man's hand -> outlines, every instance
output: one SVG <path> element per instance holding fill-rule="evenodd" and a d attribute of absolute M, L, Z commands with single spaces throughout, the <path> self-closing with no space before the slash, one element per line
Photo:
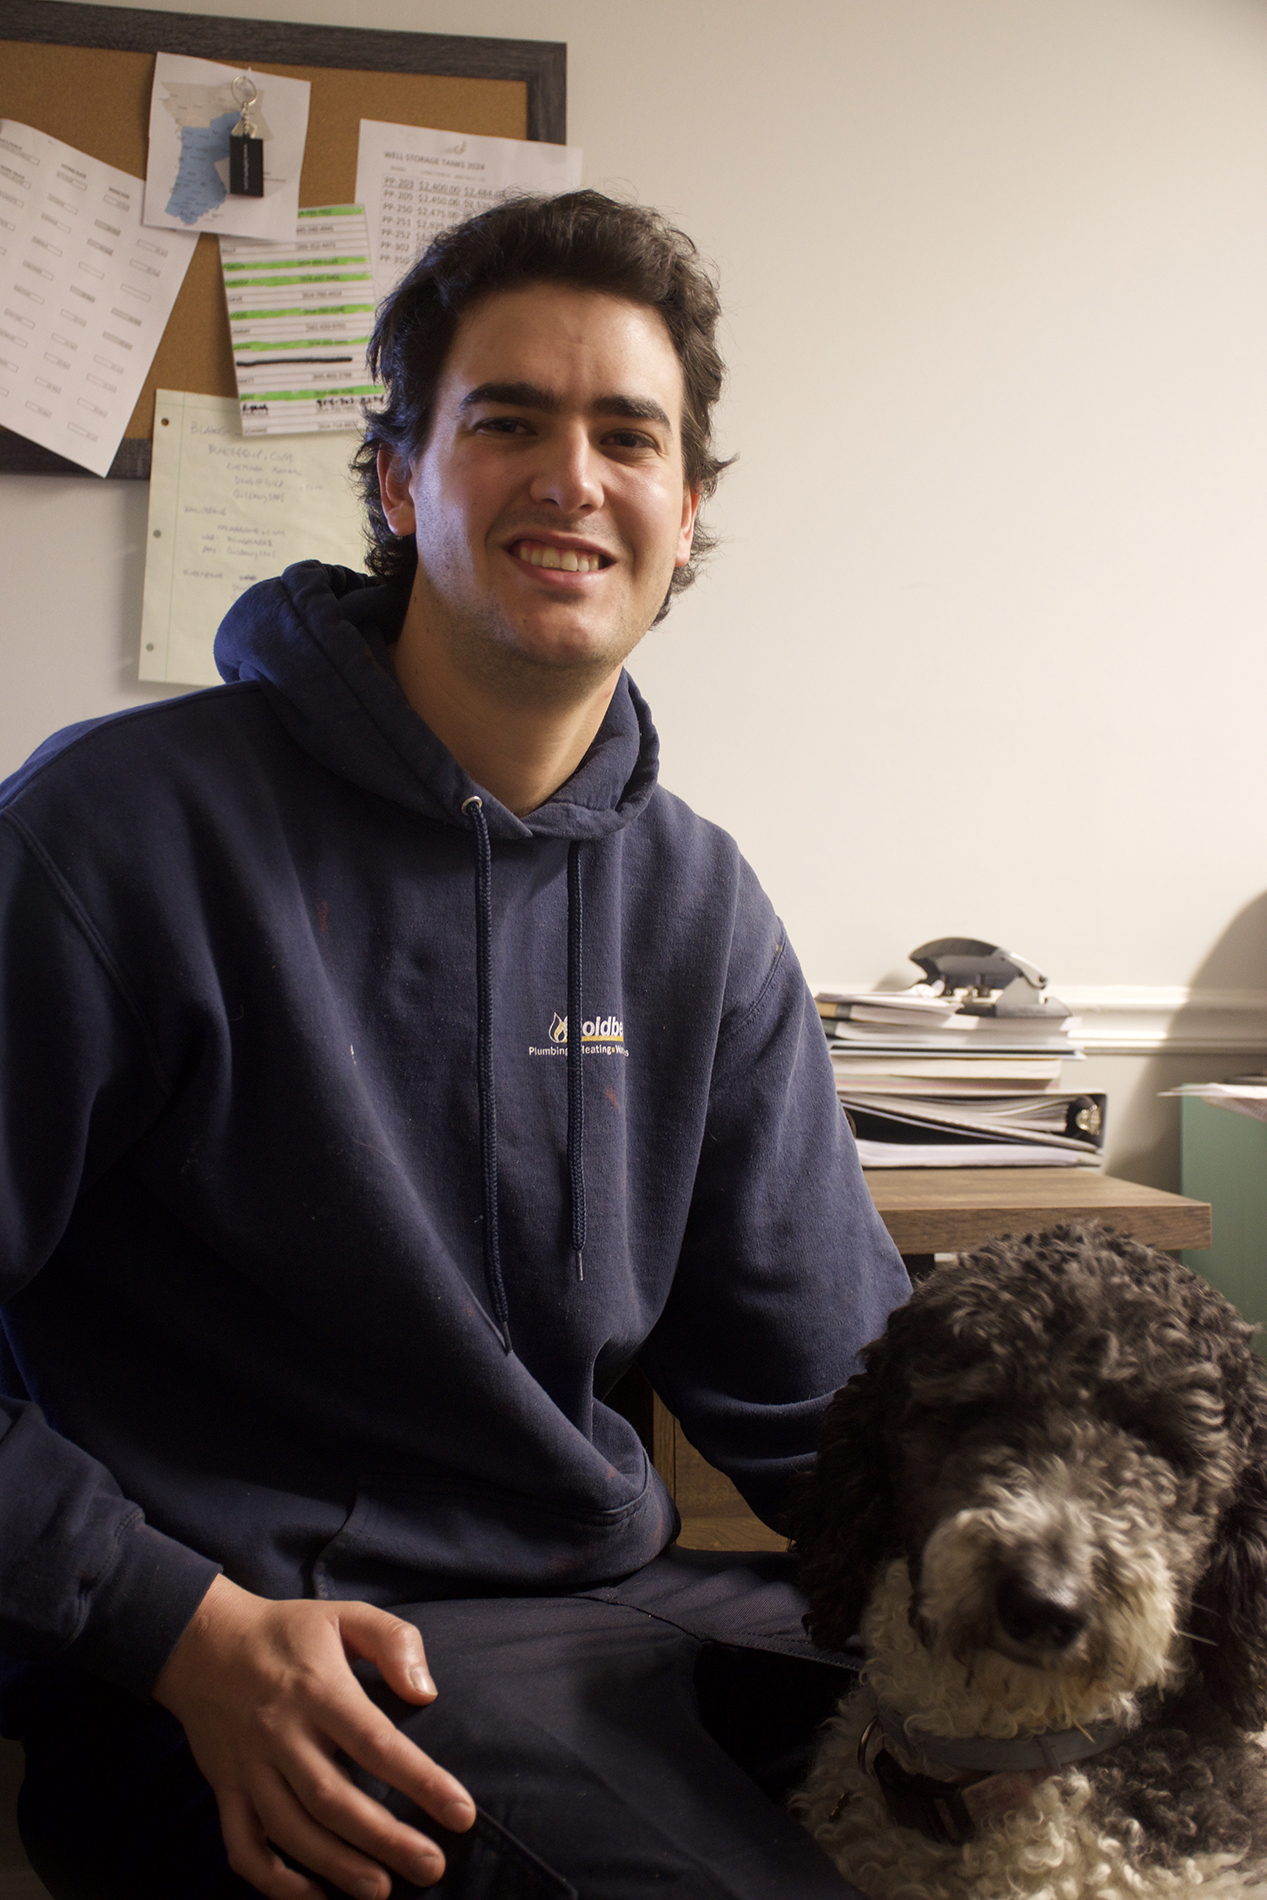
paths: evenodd
<path fill-rule="evenodd" d="M 230 1866 L 271 1900 L 323 1900 L 315 1884 L 287 1868 L 273 1849 L 279 1846 L 356 1900 L 388 1900 L 391 1869 L 418 1885 L 432 1885 L 444 1871 L 440 1848 L 357 1789 L 333 1758 L 336 1750 L 410 1798 L 447 1829 L 464 1832 L 474 1821 L 474 1803 L 459 1783 L 405 1737 L 367 1696 L 350 1668 L 349 1655 L 373 1661 L 397 1696 L 424 1705 L 436 1697 L 420 1635 L 411 1624 L 365 1603 L 260 1599 L 221 1576 L 215 1580 L 158 1678 L 152 1694 L 182 1722 L 197 1764 L 215 1791 Z"/>

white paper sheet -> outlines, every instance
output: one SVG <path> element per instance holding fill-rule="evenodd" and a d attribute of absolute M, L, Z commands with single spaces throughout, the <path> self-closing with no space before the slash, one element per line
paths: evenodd
<path fill-rule="evenodd" d="M 141 226 L 142 182 L 18 121 L 0 119 L 0 423 L 101 476 L 106 475 L 132 413 L 193 252 L 195 240 L 183 234 L 157 237 Z"/>
<path fill-rule="evenodd" d="M 374 317 L 374 292 L 366 217 L 361 206 L 302 208 L 295 240 L 289 244 L 222 237 L 220 247 L 243 431 L 246 436 L 361 430 L 364 401 L 381 393 L 369 375 L 365 354 Z"/>
<path fill-rule="evenodd" d="M 144 223 L 156 228 L 284 240 L 293 238 L 296 226 L 299 186 L 309 109 L 310 83 L 192 57 L 159 52 L 157 56 L 150 111 Z M 232 82 L 245 73 L 254 81 L 258 97 L 249 110 L 258 134 L 263 138 L 264 197 L 232 196 L 228 191 L 229 139 L 242 111 L 232 96 Z"/>
<path fill-rule="evenodd" d="M 1019 1166 L 1030 1167 L 1101 1166 L 1101 1157 L 1029 1143 L 898 1143 L 859 1138 L 856 1144 L 861 1165 L 866 1169 L 926 1167 L 945 1168 Z"/>
<path fill-rule="evenodd" d="M 224 614 L 246 588 L 299 560 L 315 558 L 360 569 L 364 556 L 363 512 L 347 470 L 353 445 L 344 434 L 244 440 L 239 431 L 238 403 L 233 399 L 159 390 L 157 399 L 147 534 L 139 677 L 201 686 L 220 683 L 213 659 L 213 639 Z"/>
<path fill-rule="evenodd" d="M 1159 1093 L 1163 1098 L 1193 1095 L 1209 1104 L 1261 1121 L 1267 1121 L 1267 1075 L 1232 1080 L 1222 1083 L 1194 1083 L 1184 1084 Z"/>
<path fill-rule="evenodd" d="M 359 134 L 355 199 L 367 209 L 378 299 L 387 294 L 439 232 L 493 204 L 504 191 L 515 188 L 552 195 L 580 188 L 583 156 L 581 149 L 539 142 L 460 134 L 362 119 Z"/>

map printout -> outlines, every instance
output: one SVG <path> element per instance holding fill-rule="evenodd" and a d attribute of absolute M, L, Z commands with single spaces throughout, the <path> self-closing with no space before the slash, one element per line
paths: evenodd
<path fill-rule="evenodd" d="M 309 108 L 310 83 L 187 56 L 158 53 L 151 101 L 144 223 L 160 228 L 280 240 L 293 239 L 296 227 L 299 185 Z M 256 134 L 264 141 L 264 197 L 233 196 L 229 191 L 229 140 L 242 112 L 233 95 L 233 81 L 249 76 L 258 94 L 249 110 Z"/>

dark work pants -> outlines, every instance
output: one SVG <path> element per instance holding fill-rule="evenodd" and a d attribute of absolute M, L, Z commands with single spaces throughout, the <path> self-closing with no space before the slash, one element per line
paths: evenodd
<path fill-rule="evenodd" d="M 845 1900 L 856 1895 L 781 1804 L 805 1770 L 814 1732 L 852 1682 L 846 1657 L 828 1661 L 808 1645 L 799 1622 L 804 1607 L 785 1558 L 671 1551 L 622 1583 L 563 1598 L 481 1599 L 403 1607 L 422 1632 L 440 1697 L 422 1711 L 397 1701 L 373 1671 L 363 1671 L 366 1687 L 413 1739 L 466 1783 L 480 1811 L 471 1835 L 448 1836 L 382 1783 L 364 1782 L 378 1798 L 440 1840 L 450 1861 L 437 1900 L 641 1900 L 672 1887 L 674 1900 Z M 30 1857 L 57 1900 L 244 1900 L 255 1891 L 227 1870 L 212 1793 L 193 1763 L 179 1726 L 165 1711 L 62 1669 L 11 1696 L 5 1727 L 22 1731 L 28 1766 L 18 1814 Z M 409 1900 L 420 1891 L 397 1878 L 392 1900 Z"/>

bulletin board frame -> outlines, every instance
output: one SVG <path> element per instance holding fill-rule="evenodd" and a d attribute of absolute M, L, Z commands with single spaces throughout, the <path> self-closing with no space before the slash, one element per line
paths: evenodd
<path fill-rule="evenodd" d="M 566 144 L 566 43 L 316 25 L 77 3 L 73 0 L 7 0 L 0 38 L 30 44 L 136 53 L 176 52 L 228 63 L 277 64 L 337 69 L 348 74 L 414 74 L 440 78 L 519 81 L 526 91 L 526 136 L 532 140 Z M 22 436 L 0 430 L 0 472 L 76 474 L 95 480 L 87 471 Z M 150 440 L 125 436 L 109 472 L 109 478 L 149 479 Z"/>

